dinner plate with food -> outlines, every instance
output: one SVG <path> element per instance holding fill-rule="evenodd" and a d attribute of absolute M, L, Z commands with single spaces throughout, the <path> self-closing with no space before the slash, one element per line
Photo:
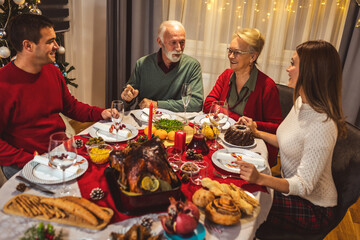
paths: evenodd
<path fill-rule="evenodd" d="M 258 171 L 262 171 L 266 169 L 265 159 L 260 155 L 256 153 L 249 150 L 238 148 L 229 148 L 225 149 L 220 149 L 215 152 L 212 156 L 212 161 L 215 165 L 216 166 L 223 170 L 233 173 L 237 173 L 238 174 L 240 173 L 240 169 L 238 165 L 234 162 L 241 159 L 241 160 L 254 164 Z"/>
<path fill-rule="evenodd" d="M 153 116 L 154 121 L 160 119 L 171 119 L 171 120 L 176 118 L 175 113 L 169 110 L 158 108 L 156 109 L 154 109 Z M 148 123 L 149 119 L 149 108 L 144 108 L 144 109 L 133 111 L 133 112 L 135 116 L 136 117 L 143 122 Z"/>
<path fill-rule="evenodd" d="M 138 135 L 138 131 L 137 128 L 130 124 L 122 123 L 118 131 L 118 132 L 112 127 L 113 123 L 111 122 L 97 122 L 90 128 L 89 132 L 90 136 L 94 138 L 96 137 L 100 137 L 106 142 L 112 143 L 115 142 L 121 142 L 129 140 L 136 137 Z"/>
<path fill-rule="evenodd" d="M 208 114 L 203 114 L 196 116 L 194 119 L 194 123 L 199 125 L 206 124 L 211 124 L 209 119 L 210 115 Z M 234 119 L 230 118 L 228 118 L 226 123 L 225 124 L 222 128 L 222 130 L 227 130 L 230 126 L 235 124 L 237 122 Z"/>
<path fill-rule="evenodd" d="M 30 181 L 35 183 L 46 184 L 53 184 L 62 183 L 62 170 L 49 166 L 48 163 L 49 161 L 47 157 L 41 156 L 35 156 L 34 159 L 27 163 L 22 170 L 23 176 Z M 88 162 L 83 156 L 77 155 L 77 163 L 65 170 L 65 182 L 72 180 L 84 174 L 88 167 Z"/>

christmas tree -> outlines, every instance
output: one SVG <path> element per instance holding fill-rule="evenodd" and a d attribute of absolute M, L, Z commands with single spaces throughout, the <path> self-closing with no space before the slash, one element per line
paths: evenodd
<path fill-rule="evenodd" d="M 6 31 L 7 26 L 11 17 L 21 14 L 26 13 L 37 14 L 41 15 L 42 13 L 38 6 L 42 2 L 39 0 L 0 0 L 0 68 L 4 66 L 16 57 L 16 52 L 8 41 L 8 37 Z M 75 78 L 69 78 L 68 75 L 71 71 L 75 69 L 72 65 L 70 68 L 68 63 L 60 59 L 59 55 L 65 54 L 65 48 L 61 44 L 60 38 L 57 34 L 57 41 L 60 46 L 56 54 L 56 62 L 54 63 L 60 70 L 64 77 L 67 84 L 77 87 L 78 85 L 74 82 Z"/>

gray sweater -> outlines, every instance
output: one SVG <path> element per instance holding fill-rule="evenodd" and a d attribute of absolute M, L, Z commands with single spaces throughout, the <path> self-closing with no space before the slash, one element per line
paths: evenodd
<path fill-rule="evenodd" d="M 186 82 L 192 84 L 192 96 L 187 108 L 187 112 L 198 112 L 202 110 L 203 102 L 203 88 L 201 67 L 199 62 L 195 59 L 187 55 L 183 54 L 178 65 L 168 73 L 164 73 L 158 65 L 157 60 L 157 52 L 143 57 L 138 60 L 128 83 L 134 88 L 139 90 L 138 101 L 139 103 L 144 97 L 158 102 L 158 108 L 167 109 L 176 112 L 180 112 L 184 111 L 183 103 L 181 97 L 181 92 L 182 84 Z M 136 101 L 132 101 L 126 105 L 132 105 Z"/>

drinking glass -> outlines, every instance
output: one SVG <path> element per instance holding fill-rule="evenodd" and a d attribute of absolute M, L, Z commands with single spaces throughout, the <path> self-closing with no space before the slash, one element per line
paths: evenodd
<path fill-rule="evenodd" d="M 190 178 L 193 184 L 194 183 L 196 185 L 201 185 L 201 183 L 202 179 L 206 178 L 208 174 L 208 163 L 204 161 L 198 161 L 200 162 L 194 161 L 193 163 L 198 167 L 196 168 L 190 168 Z"/>
<path fill-rule="evenodd" d="M 215 151 L 219 149 L 218 138 L 219 134 L 221 131 L 223 126 L 227 123 L 229 114 L 228 111 L 228 106 L 227 102 L 223 101 L 214 101 L 212 104 L 210 109 L 209 120 L 213 127 L 217 129 L 217 131 L 214 131 L 215 138 L 214 142 L 211 146 L 210 144 L 210 149 Z"/>
<path fill-rule="evenodd" d="M 186 110 L 192 96 L 192 85 L 191 85 L 188 83 L 184 83 L 182 86 L 181 95 L 184 107 L 184 114 L 186 120 Z"/>
<path fill-rule="evenodd" d="M 62 170 L 62 182 L 63 186 L 59 193 L 60 196 L 72 195 L 72 190 L 70 186 L 66 186 L 65 181 L 65 170 L 73 165 L 77 160 L 77 153 L 75 141 L 73 137 L 68 137 L 65 132 L 57 132 L 50 135 L 49 148 L 48 147 L 49 152 L 48 156 L 51 165 L 61 170 Z"/>
<path fill-rule="evenodd" d="M 118 132 L 121 125 L 122 120 L 124 115 L 124 103 L 120 100 L 113 100 L 111 104 L 111 109 L 112 121 L 114 125 L 115 131 L 116 129 L 116 138 L 118 141 Z"/>

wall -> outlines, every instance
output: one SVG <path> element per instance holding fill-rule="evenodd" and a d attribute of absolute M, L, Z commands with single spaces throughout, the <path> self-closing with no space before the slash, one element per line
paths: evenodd
<path fill-rule="evenodd" d="M 105 88 L 106 64 L 105 60 L 106 50 L 106 0 L 69 0 L 70 20 L 70 31 L 65 34 L 66 60 L 77 69 L 71 72 L 70 77 L 75 77 L 79 88 L 69 87 L 72 94 L 79 100 L 88 104 L 101 107 L 105 107 Z"/>

